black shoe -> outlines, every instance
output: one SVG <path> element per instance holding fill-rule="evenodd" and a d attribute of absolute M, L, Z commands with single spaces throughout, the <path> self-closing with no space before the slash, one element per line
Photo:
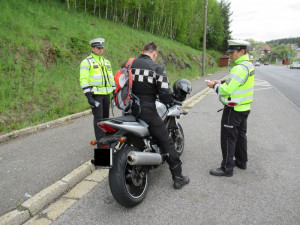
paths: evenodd
<path fill-rule="evenodd" d="M 246 163 L 244 164 L 238 163 L 235 159 L 234 162 L 235 166 L 237 166 L 239 168 L 244 170 L 247 169 L 247 164 Z"/>
<path fill-rule="evenodd" d="M 225 172 L 221 169 L 223 168 L 219 168 L 215 169 L 212 169 L 210 170 L 210 174 L 216 176 L 224 176 L 229 177 L 233 176 L 233 172 Z"/>
<path fill-rule="evenodd" d="M 179 165 L 175 166 L 175 168 L 170 169 L 172 176 L 172 178 L 174 181 L 173 187 L 176 189 L 180 189 L 181 188 L 185 185 L 189 183 L 189 178 L 185 176 L 182 175 L 182 168 L 180 163 Z"/>
<path fill-rule="evenodd" d="M 173 177 L 174 182 L 173 186 L 175 189 L 179 189 L 183 187 L 185 185 L 189 183 L 189 178 L 185 176 L 180 176 L 182 177 Z"/>

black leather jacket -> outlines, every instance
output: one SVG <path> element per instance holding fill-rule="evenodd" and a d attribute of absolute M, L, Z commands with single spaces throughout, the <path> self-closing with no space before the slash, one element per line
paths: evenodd
<path fill-rule="evenodd" d="M 140 100 L 141 106 L 155 107 L 155 101 L 157 97 L 165 104 L 170 104 L 173 100 L 173 94 L 171 89 L 169 83 L 164 67 L 159 64 L 155 62 L 147 55 L 142 54 L 140 57 L 136 58 L 132 65 L 133 82 L 133 86 L 132 91 Z M 124 68 L 127 61 L 123 65 Z"/>

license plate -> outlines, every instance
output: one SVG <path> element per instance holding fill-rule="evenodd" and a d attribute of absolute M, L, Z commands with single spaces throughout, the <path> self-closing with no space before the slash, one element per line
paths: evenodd
<path fill-rule="evenodd" d="M 102 148 L 100 149 L 94 149 L 94 165 L 100 168 L 111 168 L 112 166 L 113 159 L 113 155 L 112 148 L 108 148 L 102 149 Z"/>

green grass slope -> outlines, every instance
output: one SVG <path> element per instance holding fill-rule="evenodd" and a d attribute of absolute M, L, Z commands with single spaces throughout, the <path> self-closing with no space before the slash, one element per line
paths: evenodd
<path fill-rule="evenodd" d="M 124 61 L 131 57 L 137 57 L 140 53 L 143 46 L 148 42 L 153 41 L 157 43 L 160 49 L 158 62 L 165 66 L 171 83 L 180 77 L 191 80 L 201 75 L 201 61 L 202 53 L 179 43 L 144 32 L 135 30 L 117 23 L 103 20 L 81 12 L 67 12 L 65 5 L 59 1 L 35 0 L 0 0 L 0 13 L 1 17 L 0 32 L 0 134 L 6 133 L 26 127 L 35 125 L 88 109 L 89 106 L 79 84 L 79 64 L 90 53 L 89 40 L 98 37 L 106 38 L 104 56 L 112 62 L 113 72 L 117 71 Z M 216 52 L 207 52 L 217 58 L 221 55 Z M 209 62 L 211 58 L 209 54 L 206 61 Z M 212 69 L 207 69 L 206 73 L 211 73 Z M 216 67 L 214 71 L 221 70 Z"/>

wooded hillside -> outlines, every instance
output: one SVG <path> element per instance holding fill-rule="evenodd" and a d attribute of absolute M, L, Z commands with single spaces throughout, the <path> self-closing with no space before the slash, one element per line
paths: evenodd
<path fill-rule="evenodd" d="M 146 31 L 136 29 L 110 20 L 86 13 L 82 10 L 67 10 L 65 3 L 58 0 L 0 0 L 0 13 L 1 17 L 0 32 L 0 134 L 6 133 L 26 127 L 42 123 L 86 110 L 90 108 L 79 84 L 79 70 L 80 62 L 91 53 L 91 48 L 88 41 L 99 36 L 106 39 L 104 52 L 104 56 L 111 61 L 114 74 L 128 58 L 139 56 L 144 45 L 148 42 L 153 41 L 157 43 L 159 47 L 158 62 L 164 65 L 171 83 L 180 78 L 194 79 L 202 74 L 202 52 L 187 46 L 174 40 L 156 35 Z M 216 51 L 208 50 L 206 60 L 206 73 L 216 72 L 218 68 L 217 60 L 221 54 Z M 210 63 L 215 57 L 215 66 L 212 70 Z"/>
<path fill-rule="evenodd" d="M 80 10 L 106 20 L 110 20 L 124 24 L 136 29 L 141 29 L 156 35 L 166 37 L 172 40 L 176 40 L 195 49 L 202 49 L 203 40 L 204 8 L 205 0 L 115 0 L 61 0 L 65 3 L 68 10 L 75 11 Z M 230 2 L 223 0 L 220 3 L 216 0 L 208 0 L 207 25 L 207 48 L 221 51 L 226 49 L 227 45 L 227 41 L 230 37 L 229 22 L 230 24 Z"/>

